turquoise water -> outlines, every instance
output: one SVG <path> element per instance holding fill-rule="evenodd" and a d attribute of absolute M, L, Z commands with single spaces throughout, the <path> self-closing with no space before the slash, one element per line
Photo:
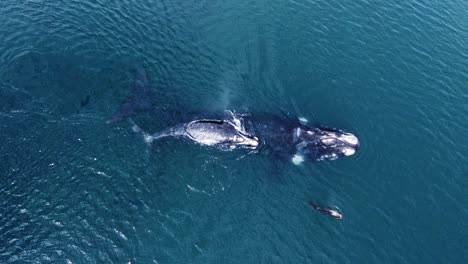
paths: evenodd
<path fill-rule="evenodd" d="M 0 263 L 464 263 L 468 257 L 468 188 L 466 155 L 468 148 L 468 21 L 466 1 L 156 1 L 108 1 L 19 1 L 5 0 L 0 3 L 0 219 Z M 267 156 L 210 149 L 184 142 L 168 141 L 157 143 L 150 150 L 127 122 L 111 125 L 105 123 L 128 92 L 134 77 L 134 69 L 142 65 L 146 68 L 161 101 L 184 111 L 238 109 L 250 112 L 290 113 L 307 118 L 312 123 L 341 128 L 357 135 L 362 142 L 357 155 L 328 162 L 305 163 L 296 167 L 288 161 L 279 162 Z M 337 221 L 310 209 L 303 204 L 309 200 L 327 206 L 337 206 L 345 217 Z M 169 114 L 143 115 L 137 119 L 143 127 L 157 129 L 171 122 Z"/>

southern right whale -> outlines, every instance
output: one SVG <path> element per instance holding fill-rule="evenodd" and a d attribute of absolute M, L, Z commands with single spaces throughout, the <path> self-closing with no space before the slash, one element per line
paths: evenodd
<path fill-rule="evenodd" d="M 131 93 L 127 96 L 108 122 L 113 123 L 126 119 L 130 120 L 134 130 L 143 134 L 146 142 L 150 143 L 165 138 L 172 138 L 190 141 L 198 144 L 217 148 L 222 150 L 245 149 L 254 150 L 254 152 L 271 154 L 275 156 L 292 160 L 296 165 L 306 160 L 333 160 L 340 157 L 353 155 L 360 146 L 359 140 L 355 135 L 340 130 L 330 129 L 309 125 L 298 118 L 293 118 L 268 114 L 239 113 L 228 109 L 222 113 L 194 114 L 177 124 L 152 134 L 143 131 L 131 118 L 135 114 L 152 109 L 152 105 L 157 102 L 147 78 L 146 73 L 143 69 L 139 69 Z"/>

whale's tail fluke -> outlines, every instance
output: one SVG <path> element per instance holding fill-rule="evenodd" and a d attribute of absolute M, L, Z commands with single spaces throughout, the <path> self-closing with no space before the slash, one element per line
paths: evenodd
<path fill-rule="evenodd" d="M 154 141 L 155 137 L 154 137 L 150 134 L 146 132 L 142 129 L 130 118 L 129 117 L 129 121 L 132 126 L 132 130 L 137 133 L 141 135 L 143 138 L 145 142 L 149 146 L 151 146 L 152 142 Z"/>
<path fill-rule="evenodd" d="M 146 71 L 143 67 L 138 67 L 136 70 L 135 79 L 130 92 L 122 102 L 115 113 L 111 117 L 106 123 L 115 123 L 126 119 L 138 113 L 143 111 L 150 110 L 154 105 L 153 101 L 155 97 L 154 92 L 151 88 Z"/>
<path fill-rule="evenodd" d="M 140 134 L 146 144 L 145 151 L 144 159 L 147 165 L 150 164 L 151 152 L 151 147 L 152 143 L 154 140 L 153 136 L 149 134 L 142 129 L 130 118 L 128 118 L 129 123 L 132 125 L 132 130 L 136 133 Z M 146 171 L 147 174 L 150 174 L 149 167 L 150 169 L 150 166 L 146 166 L 147 170 Z"/>

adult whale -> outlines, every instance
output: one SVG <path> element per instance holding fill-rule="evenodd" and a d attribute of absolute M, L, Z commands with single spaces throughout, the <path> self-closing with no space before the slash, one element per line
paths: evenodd
<path fill-rule="evenodd" d="M 143 69 L 139 69 L 131 93 L 127 96 L 108 122 L 113 123 L 126 119 L 130 120 L 134 130 L 143 134 L 146 142 L 150 143 L 165 138 L 183 139 L 203 145 L 218 148 L 223 150 L 244 149 L 254 150 L 259 153 L 267 153 L 278 157 L 290 159 L 297 165 L 305 160 L 333 160 L 340 157 L 353 155 L 359 147 L 359 140 L 355 135 L 343 131 L 311 126 L 297 118 L 294 118 L 265 114 L 237 113 L 233 111 L 227 110 L 219 114 L 210 114 L 194 115 L 175 125 L 153 134 L 145 133 L 131 118 L 134 114 L 151 109 L 154 103 L 155 97 L 147 78 L 146 73 Z"/>

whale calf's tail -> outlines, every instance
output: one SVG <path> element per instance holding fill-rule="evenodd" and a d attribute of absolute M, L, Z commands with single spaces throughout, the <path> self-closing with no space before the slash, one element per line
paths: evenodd
<path fill-rule="evenodd" d="M 129 121 L 132 126 L 132 130 L 137 133 L 141 134 L 146 144 L 147 142 L 148 146 L 152 146 L 151 145 L 155 138 L 154 136 L 148 133 L 143 130 L 130 118 L 129 117 Z"/>
<path fill-rule="evenodd" d="M 180 129 L 178 128 L 180 127 L 172 127 L 162 131 L 154 133 L 155 134 L 150 134 L 146 132 L 141 128 L 130 118 L 128 118 L 129 121 L 132 126 L 132 130 L 137 133 L 141 135 L 145 143 L 150 147 L 153 142 L 162 138 L 183 136 L 184 135 L 184 131 Z"/>

